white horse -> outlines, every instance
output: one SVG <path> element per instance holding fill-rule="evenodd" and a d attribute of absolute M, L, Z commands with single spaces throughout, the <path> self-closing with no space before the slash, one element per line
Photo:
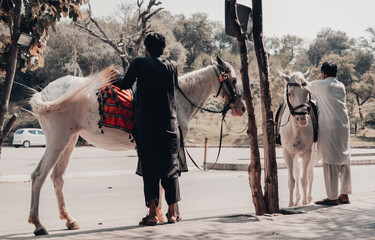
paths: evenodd
<path fill-rule="evenodd" d="M 33 111 L 36 115 L 45 134 L 46 140 L 46 148 L 43 156 L 31 176 L 32 186 L 31 206 L 29 218 L 29 222 L 35 225 L 34 235 L 44 235 L 48 233 L 41 223 L 38 215 L 40 191 L 49 172 L 53 169 L 51 176 L 57 198 L 60 218 L 65 219 L 68 229 L 79 229 L 78 222 L 68 213 L 63 194 L 64 174 L 72 152 L 79 136 L 83 137 L 86 141 L 98 147 L 109 150 L 120 151 L 134 149 L 135 145 L 129 141 L 129 133 L 113 128 L 103 127 L 104 133 L 97 127 L 100 118 L 98 109 L 99 105 L 96 94 L 100 88 L 109 85 L 113 76 L 113 69 L 107 69 L 96 75 L 86 78 L 67 76 L 60 78 L 52 82 L 39 93 L 35 93 L 30 101 Z M 212 59 L 212 65 L 186 75 L 179 78 L 179 86 L 187 97 L 198 106 L 203 105 L 209 96 L 214 92 L 224 103 L 230 107 L 232 115 L 240 116 L 244 113 L 245 108 L 237 88 L 235 73 L 231 65 L 217 57 L 217 63 Z M 178 120 L 182 128 L 183 136 L 187 134 L 189 121 L 198 111 L 197 107 L 191 105 L 185 97 L 178 91 L 176 96 L 177 102 Z M 221 83 L 225 79 L 226 84 Z"/>
<path fill-rule="evenodd" d="M 284 158 L 288 171 L 289 201 L 289 207 L 296 206 L 299 204 L 300 199 L 299 182 L 301 167 L 298 159 L 302 157 L 302 169 L 303 169 L 301 181 L 303 192 L 302 204 L 305 205 L 312 201 L 311 192 L 314 175 L 313 174 L 313 169 L 315 161 L 315 153 L 312 148 L 314 141 L 314 130 L 312 120 L 310 116 L 310 94 L 304 86 L 306 85 L 306 78 L 311 74 L 311 68 L 304 74 L 299 72 L 293 73 L 289 76 L 286 75 L 280 72 L 279 73 L 287 83 L 284 98 L 285 111 L 279 116 L 281 118 L 280 127 L 280 132 Z M 296 202 L 293 201 L 293 194 L 295 185 L 296 187 Z"/>

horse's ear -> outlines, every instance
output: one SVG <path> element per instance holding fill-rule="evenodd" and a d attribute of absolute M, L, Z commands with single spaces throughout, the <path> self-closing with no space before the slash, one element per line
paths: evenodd
<path fill-rule="evenodd" d="M 220 57 L 218 54 L 216 58 L 218 63 L 220 66 L 226 66 L 224 62 Z"/>
<path fill-rule="evenodd" d="M 211 56 L 211 64 L 214 65 L 218 65 L 218 64 Z"/>
<path fill-rule="evenodd" d="M 303 74 L 305 79 L 307 80 L 312 71 L 312 67 L 309 67 L 307 71 Z"/>
<path fill-rule="evenodd" d="M 280 71 L 278 71 L 279 75 L 286 81 L 289 82 L 290 78 L 289 76 L 285 74 Z"/>

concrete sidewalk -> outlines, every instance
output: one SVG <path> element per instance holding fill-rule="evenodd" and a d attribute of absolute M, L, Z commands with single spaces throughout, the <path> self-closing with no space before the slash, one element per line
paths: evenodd
<path fill-rule="evenodd" d="M 289 209 L 298 211 L 303 213 L 289 215 L 277 214 L 256 216 L 254 210 L 246 171 L 199 171 L 189 162 L 189 171 L 180 178 L 182 201 L 180 205 L 184 219 L 176 224 L 161 223 L 154 227 L 137 226 L 137 222 L 146 212 L 143 202 L 142 181 L 134 172 L 136 165 L 135 151 L 113 152 L 88 147 L 75 149 L 67 172 L 64 190 L 69 211 L 79 222 L 81 229 L 72 231 L 66 230 L 64 221 L 59 220 L 52 182 L 48 178 L 41 194 L 40 212 L 41 220 L 49 232 L 49 236 L 37 238 L 33 236 L 34 227 L 27 222 L 30 200 L 30 182 L 22 180 L 34 169 L 44 150 L 35 148 L 25 149 L 3 149 L 3 155 L 0 161 L 0 168 L 3 178 L 0 182 L 0 239 L 77 239 L 88 240 L 111 239 L 335 239 L 375 239 L 375 165 L 358 165 L 352 167 L 352 175 L 353 193 L 350 197 L 351 204 L 328 207 L 311 205 Z M 249 149 L 224 149 L 218 163 L 230 158 L 248 165 Z M 280 208 L 285 208 L 288 202 L 287 171 L 281 168 L 278 172 Z M 313 198 L 320 201 L 325 195 L 322 168 L 314 168 Z M 198 164 L 202 164 L 204 149 L 188 149 L 196 157 Z M 209 149 L 208 158 L 215 159 L 217 153 L 216 149 Z M 371 154 L 366 151 L 360 150 L 355 154 Z"/>
<path fill-rule="evenodd" d="M 351 198 L 352 204 L 325 207 L 313 205 L 295 208 L 306 213 L 287 215 L 277 214 L 258 216 L 251 214 L 236 214 L 218 215 L 185 219 L 176 224 L 169 224 L 161 223 L 153 227 L 146 227 L 135 225 L 126 225 L 119 227 L 108 227 L 98 224 L 97 229 L 68 231 L 69 230 L 58 230 L 50 231 L 51 235 L 44 237 L 38 237 L 38 239 L 42 239 L 46 238 L 51 239 L 91 240 L 112 239 L 179 239 L 183 240 L 190 239 L 283 239 L 333 239 L 331 240 L 375 239 L 375 192 L 370 189 L 369 193 L 358 197 Z M 0 239 L 37 239 L 36 237 L 27 237 L 31 234 L 20 233 L 18 234 L 0 235 Z"/>

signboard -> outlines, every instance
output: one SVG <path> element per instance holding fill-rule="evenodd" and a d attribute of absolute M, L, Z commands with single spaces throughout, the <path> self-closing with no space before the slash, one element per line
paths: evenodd
<path fill-rule="evenodd" d="M 252 14 L 252 9 L 249 7 L 239 4 L 237 4 L 237 13 L 238 17 L 242 30 L 242 31 L 247 33 L 248 40 L 252 40 L 252 31 L 253 27 Z M 230 2 L 229 0 L 225 0 L 225 31 L 227 35 L 231 36 L 236 37 L 235 32 L 232 26 L 229 12 L 230 10 Z"/>

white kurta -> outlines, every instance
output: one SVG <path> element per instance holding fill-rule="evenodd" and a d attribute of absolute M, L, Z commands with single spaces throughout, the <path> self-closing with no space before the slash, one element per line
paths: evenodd
<path fill-rule="evenodd" d="M 316 80 L 307 84 L 307 88 L 316 99 L 317 101 L 317 106 L 319 110 L 319 132 L 317 144 L 317 150 L 318 160 L 322 160 L 324 163 L 338 165 L 350 164 L 350 126 L 348 114 L 346 106 L 346 94 L 344 85 L 336 79 L 332 77 L 330 77 L 323 80 Z"/>

